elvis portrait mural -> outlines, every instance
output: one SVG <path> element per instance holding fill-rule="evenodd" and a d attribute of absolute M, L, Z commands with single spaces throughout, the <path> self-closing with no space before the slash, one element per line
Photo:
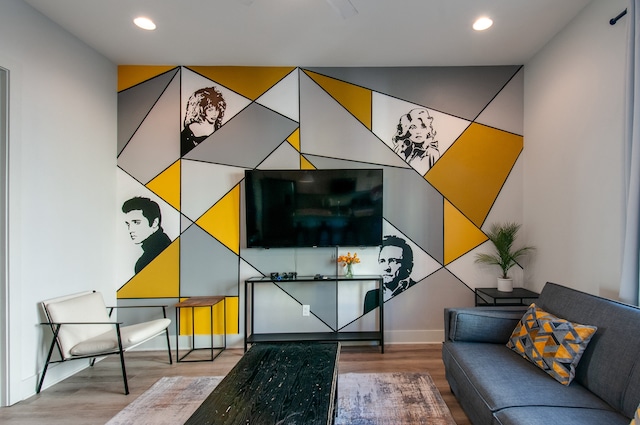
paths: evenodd
<path fill-rule="evenodd" d="M 135 264 L 135 273 L 138 273 L 155 258 L 166 248 L 171 244 L 171 240 L 164 231 L 162 227 L 162 217 L 159 205 L 154 201 L 145 197 L 138 196 L 129 199 L 122 204 L 122 211 L 125 216 L 125 222 L 131 239 L 134 244 L 140 245 L 142 252 Z"/>

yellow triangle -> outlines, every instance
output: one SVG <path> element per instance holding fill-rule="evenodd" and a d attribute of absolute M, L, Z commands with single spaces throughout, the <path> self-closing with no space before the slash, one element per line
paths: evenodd
<path fill-rule="evenodd" d="M 117 299 L 134 298 L 175 298 L 179 296 L 179 238 L 174 241 L 150 263 L 134 276 L 130 281 L 117 291 Z"/>
<path fill-rule="evenodd" d="M 473 123 L 434 165 L 424 177 L 428 181 L 479 228 L 481 226 L 523 148 L 523 137 L 475 123 Z"/>
<path fill-rule="evenodd" d="M 117 91 L 119 92 L 140 83 L 157 76 L 167 71 L 175 68 L 175 66 L 155 66 L 133 65 L 118 65 L 118 82 Z"/>
<path fill-rule="evenodd" d="M 316 167 L 302 155 L 300 155 L 300 169 L 303 170 L 312 170 L 316 169 Z"/>
<path fill-rule="evenodd" d="M 287 139 L 287 140 L 299 153 L 300 149 L 300 130 L 298 127 Z"/>
<path fill-rule="evenodd" d="M 239 255 L 239 222 L 240 200 L 240 186 L 237 185 L 198 219 L 195 223 L 198 225 L 235 253 Z"/>
<path fill-rule="evenodd" d="M 311 78 L 369 129 L 370 131 L 372 127 L 371 121 L 372 111 L 372 91 L 361 87 L 308 71 L 303 71 Z"/>
<path fill-rule="evenodd" d="M 147 187 L 179 211 L 180 211 L 180 192 L 181 188 L 180 184 L 181 180 L 181 161 L 178 160 L 164 171 L 157 176 L 146 185 Z"/>
<path fill-rule="evenodd" d="M 470 221 L 457 209 L 447 201 L 445 199 L 444 208 L 444 259 L 445 265 L 450 263 L 482 243 L 488 239 L 484 233 Z"/>
<path fill-rule="evenodd" d="M 294 67 L 256 67 L 234 66 L 189 66 L 188 68 L 239 93 L 244 96 L 252 100 L 256 99 L 272 87 L 288 74 L 296 68 Z"/>

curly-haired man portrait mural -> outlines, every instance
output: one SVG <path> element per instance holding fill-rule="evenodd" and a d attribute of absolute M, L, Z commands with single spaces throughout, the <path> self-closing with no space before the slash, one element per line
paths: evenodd
<path fill-rule="evenodd" d="M 226 107 L 226 102 L 221 92 L 216 87 L 207 87 L 196 90 L 190 97 L 187 103 L 184 120 L 184 127 L 181 133 L 181 155 L 183 156 L 221 127 Z"/>

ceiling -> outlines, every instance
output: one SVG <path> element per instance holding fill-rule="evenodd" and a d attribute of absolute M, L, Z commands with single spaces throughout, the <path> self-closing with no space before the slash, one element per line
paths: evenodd
<path fill-rule="evenodd" d="M 357 12 L 345 19 L 333 5 L 349 5 L 347 0 L 23 0 L 116 64 L 283 66 L 430 66 L 515 65 L 524 64 L 585 7 L 590 0 L 349 0 Z M 155 31 L 139 30 L 131 21 L 140 14 L 151 18 L 158 24 Z M 494 21 L 494 26 L 482 33 L 471 29 L 474 20 L 481 15 L 489 15 Z"/>

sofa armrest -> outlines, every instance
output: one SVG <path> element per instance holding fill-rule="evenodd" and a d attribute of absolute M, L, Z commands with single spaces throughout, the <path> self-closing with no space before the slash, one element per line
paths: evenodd
<path fill-rule="evenodd" d="M 445 341 L 451 341 L 482 342 L 491 343 L 499 343 L 506 344 L 517 324 L 527 310 L 527 306 L 519 306 L 517 307 L 500 307 L 490 308 L 486 307 L 458 308 L 445 308 L 444 312 L 445 328 Z"/>

